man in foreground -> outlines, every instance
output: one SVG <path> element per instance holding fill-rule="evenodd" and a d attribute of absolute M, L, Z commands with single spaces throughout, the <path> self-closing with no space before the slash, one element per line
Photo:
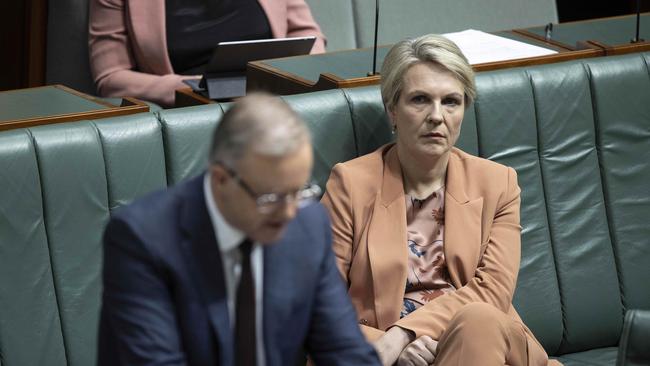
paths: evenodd
<path fill-rule="evenodd" d="M 104 271 L 104 290 L 99 339 L 98 365 L 291 365 L 301 358 L 303 347 L 317 365 L 378 365 L 379 361 L 373 349 L 364 339 L 357 326 L 356 317 L 337 269 L 331 249 L 330 227 L 324 208 L 309 200 L 320 194 L 316 186 L 306 186 L 312 167 L 312 149 L 308 130 L 300 118 L 281 99 L 263 95 L 253 95 L 239 100 L 224 116 L 214 135 L 207 173 L 166 191 L 155 193 L 119 211 L 108 224 L 105 234 Z"/>

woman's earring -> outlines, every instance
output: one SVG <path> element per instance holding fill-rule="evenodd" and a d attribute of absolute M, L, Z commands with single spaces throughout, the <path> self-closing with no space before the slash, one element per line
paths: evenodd
<path fill-rule="evenodd" d="M 396 134 L 397 128 L 396 124 L 393 124 L 392 127 L 391 132 L 394 136 L 395 132 Z"/>

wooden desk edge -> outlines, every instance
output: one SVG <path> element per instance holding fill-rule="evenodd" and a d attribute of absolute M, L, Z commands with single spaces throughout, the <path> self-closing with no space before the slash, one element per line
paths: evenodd
<path fill-rule="evenodd" d="M 247 80 L 246 91 L 249 92 L 262 90 L 281 95 L 297 94 L 306 92 L 315 91 L 315 87 L 317 83 L 286 71 L 276 68 L 261 61 L 254 61 L 247 64 L 246 76 Z"/>
<path fill-rule="evenodd" d="M 473 65 L 474 70 L 477 72 L 489 71 L 509 68 L 547 64 L 601 56 L 604 56 L 604 51 L 597 49 L 585 49 L 583 50 L 579 50 L 567 52 L 561 52 L 556 54 L 511 60 L 486 63 Z"/>
<path fill-rule="evenodd" d="M 612 46 L 604 44 L 605 48 L 605 52 L 607 56 L 628 54 L 630 53 L 643 52 L 650 51 L 650 42 L 645 41 L 643 42 L 633 43 L 616 45 Z M 593 42 L 592 40 L 588 42 Z"/>
<path fill-rule="evenodd" d="M 380 75 L 369 76 L 344 79 L 336 75 L 329 73 L 320 74 L 318 79 L 315 83 L 290 73 L 260 62 L 250 62 L 247 71 L 248 82 L 247 91 L 262 90 L 269 90 L 277 94 L 286 95 L 340 88 L 349 88 L 379 84 L 381 80 Z M 542 56 L 485 63 L 473 65 L 473 69 L 478 72 L 517 67 L 545 64 L 599 56 L 604 56 L 604 50 L 598 49 L 586 49 L 562 52 L 554 54 Z"/>
<path fill-rule="evenodd" d="M 191 87 L 184 88 L 175 90 L 175 102 L 174 107 L 177 108 L 216 103 L 216 102 L 199 94 L 194 92 Z"/>
<path fill-rule="evenodd" d="M 51 124 L 104 118 L 121 116 L 147 112 L 150 110 L 149 106 L 145 103 L 137 99 L 129 97 L 125 97 L 122 101 L 122 106 L 116 106 L 108 103 L 109 108 L 105 109 L 85 112 L 60 114 L 51 116 L 29 118 L 24 119 L 0 121 L 0 131 L 32 127 Z M 75 91 L 66 87 L 62 88 L 74 91 L 76 96 L 79 92 Z M 95 98 L 86 95 L 91 100 Z"/>
<path fill-rule="evenodd" d="M 516 34 L 524 37 L 530 39 L 550 45 L 568 51 L 575 51 L 576 47 L 562 43 L 558 41 L 551 39 L 547 39 L 537 34 L 531 32 L 526 29 L 513 29 L 512 32 Z"/>

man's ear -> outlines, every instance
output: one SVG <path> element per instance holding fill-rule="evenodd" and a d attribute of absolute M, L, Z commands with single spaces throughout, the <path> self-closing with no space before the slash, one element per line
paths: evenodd
<path fill-rule="evenodd" d="M 217 164 L 211 164 L 209 168 L 211 175 L 212 184 L 218 186 L 220 186 L 226 183 L 230 177 L 228 173 L 221 165 Z"/>

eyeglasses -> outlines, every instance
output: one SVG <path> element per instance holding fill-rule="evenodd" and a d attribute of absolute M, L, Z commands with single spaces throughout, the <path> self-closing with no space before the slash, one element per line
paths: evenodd
<path fill-rule="evenodd" d="M 283 204 L 287 204 L 297 202 L 299 206 L 304 204 L 319 197 L 322 191 L 320 187 L 314 183 L 309 183 L 303 188 L 293 192 L 283 193 L 272 193 L 258 194 L 245 182 L 241 178 L 233 169 L 223 164 L 220 164 L 239 185 L 255 202 L 259 213 L 264 214 L 269 214 L 279 209 Z"/>

